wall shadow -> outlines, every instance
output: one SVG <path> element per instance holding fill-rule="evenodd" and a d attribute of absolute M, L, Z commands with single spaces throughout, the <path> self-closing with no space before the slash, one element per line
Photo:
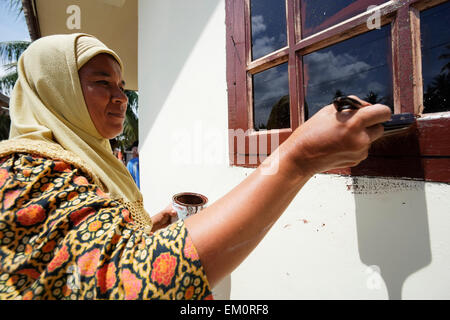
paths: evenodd
<path fill-rule="evenodd" d="M 145 16 L 139 16 L 139 51 L 138 63 L 140 99 L 140 113 L 146 116 L 140 127 L 140 139 L 143 143 L 147 137 L 185 64 L 218 5 L 222 4 L 225 12 L 225 6 L 223 0 L 195 0 L 191 1 L 139 1 L 139 12 L 145 12 Z M 192 94 L 201 94 L 201 85 L 198 92 Z M 185 108 L 189 106 L 179 106 Z"/>
<path fill-rule="evenodd" d="M 388 290 L 389 299 L 394 300 L 402 299 L 402 288 L 407 277 L 431 263 L 432 258 L 431 254 L 427 210 L 424 188 L 424 182 L 418 181 L 354 177 L 352 188 L 355 199 L 356 222 L 359 253 L 361 261 L 368 266 L 377 266 Z"/>

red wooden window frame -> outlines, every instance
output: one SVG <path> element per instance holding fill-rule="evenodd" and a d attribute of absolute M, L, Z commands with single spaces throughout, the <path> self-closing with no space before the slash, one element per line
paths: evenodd
<path fill-rule="evenodd" d="M 300 0 L 286 0 L 287 34 L 287 46 L 256 60 L 251 60 L 250 0 L 226 0 L 226 39 L 230 161 L 231 166 L 257 167 L 272 150 L 271 145 L 285 141 L 294 130 L 305 121 L 303 109 L 303 83 L 302 56 L 369 31 L 366 23 L 373 11 L 365 12 L 327 29 L 304 39 L 301 38 L 300 7 Z M 423 93 L 421 68 L 420 25 L 420 12 L 450 0 L 393 0 L 379 6 L 382 25 L 391 24 L 393 71 L 394 113 L 410 112 L 420 115 L 417 122 L 407 134 L 383 138 L 373 144 L 369 152 L 369 157 L 356 167 L 339 169 L 327 172 L 344 175 L 409 178 L 450 183 L 450 112 L 421 114 L 423 107 Z M 285 62 L 288 62 L 290 102 L 291 128 L 265 131 L 255 131 L 252 127 L 252 75 Z M 235 132 L 244 132 L 245 148 L 239 145 Z M 361 0 L 367 2 L 367 8 L 371 5 L 371 0 Z"/>

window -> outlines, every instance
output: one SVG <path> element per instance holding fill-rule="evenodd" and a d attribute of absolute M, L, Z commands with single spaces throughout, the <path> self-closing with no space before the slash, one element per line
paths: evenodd
<path fill-rule="evenodd" d="M 450 1 L 441 5 L 421 12 L 420 15 L 422 42 L 422 59 L 423 81 L 424 103 L 424 113 L 441 112 L 450 110 L 450 30 L 449 26 L 450 10 Z"/>
<path fill-rule="evenodd" d="M 294 130 L 322 107 L 329 104 L 334 97 L 345 94 L 354 94 L 372 103 L 382 103 L 391 107 L 394 113 L 412 112 L 419 117 L 416 125 L 406 134 L 384 138 L 372 146 L 368 158 L 357 167 L 335 170 L 329 173 L 410 178 L 450 183 L 450 31 L 448 27 L 450 16 L 450 0 L 345 0 L 339 1 L 317 0 L 226 0 L 227 40 L 227 71 L 230 141 L 230 164 L 255 168 L 280 143 L 287 139 Z M 244 132 L 245 149 L 237 145 L 236 131 Z"/>

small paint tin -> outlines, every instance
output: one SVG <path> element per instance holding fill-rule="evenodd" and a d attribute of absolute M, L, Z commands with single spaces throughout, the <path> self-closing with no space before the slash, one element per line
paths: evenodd
<path fill-rule="evenodd" d="M 192 215 L 198 212 L 203 209 L 206 205 L 208 201 L 207 197 L 201 194 L 188 192 L 184 192 L 176 194 L 172 197 L 172 206 L 176 211 L 179 219 L 183 220 Z"/>

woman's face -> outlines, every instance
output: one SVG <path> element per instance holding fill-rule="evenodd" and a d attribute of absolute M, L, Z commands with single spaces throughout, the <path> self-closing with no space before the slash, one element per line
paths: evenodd
<path fill-rule="evenodd" d="M 122 133 L 128 99 L 124 92 L 124 87 L 125 83 L 122 77 L 120 65 L 113 57 L 108 54 L 99 54 L 87 62 L 79 71 L 79 76 L 85 101 L 92 120 L 97 130 L 104 138 L 111 139 Z"/>

